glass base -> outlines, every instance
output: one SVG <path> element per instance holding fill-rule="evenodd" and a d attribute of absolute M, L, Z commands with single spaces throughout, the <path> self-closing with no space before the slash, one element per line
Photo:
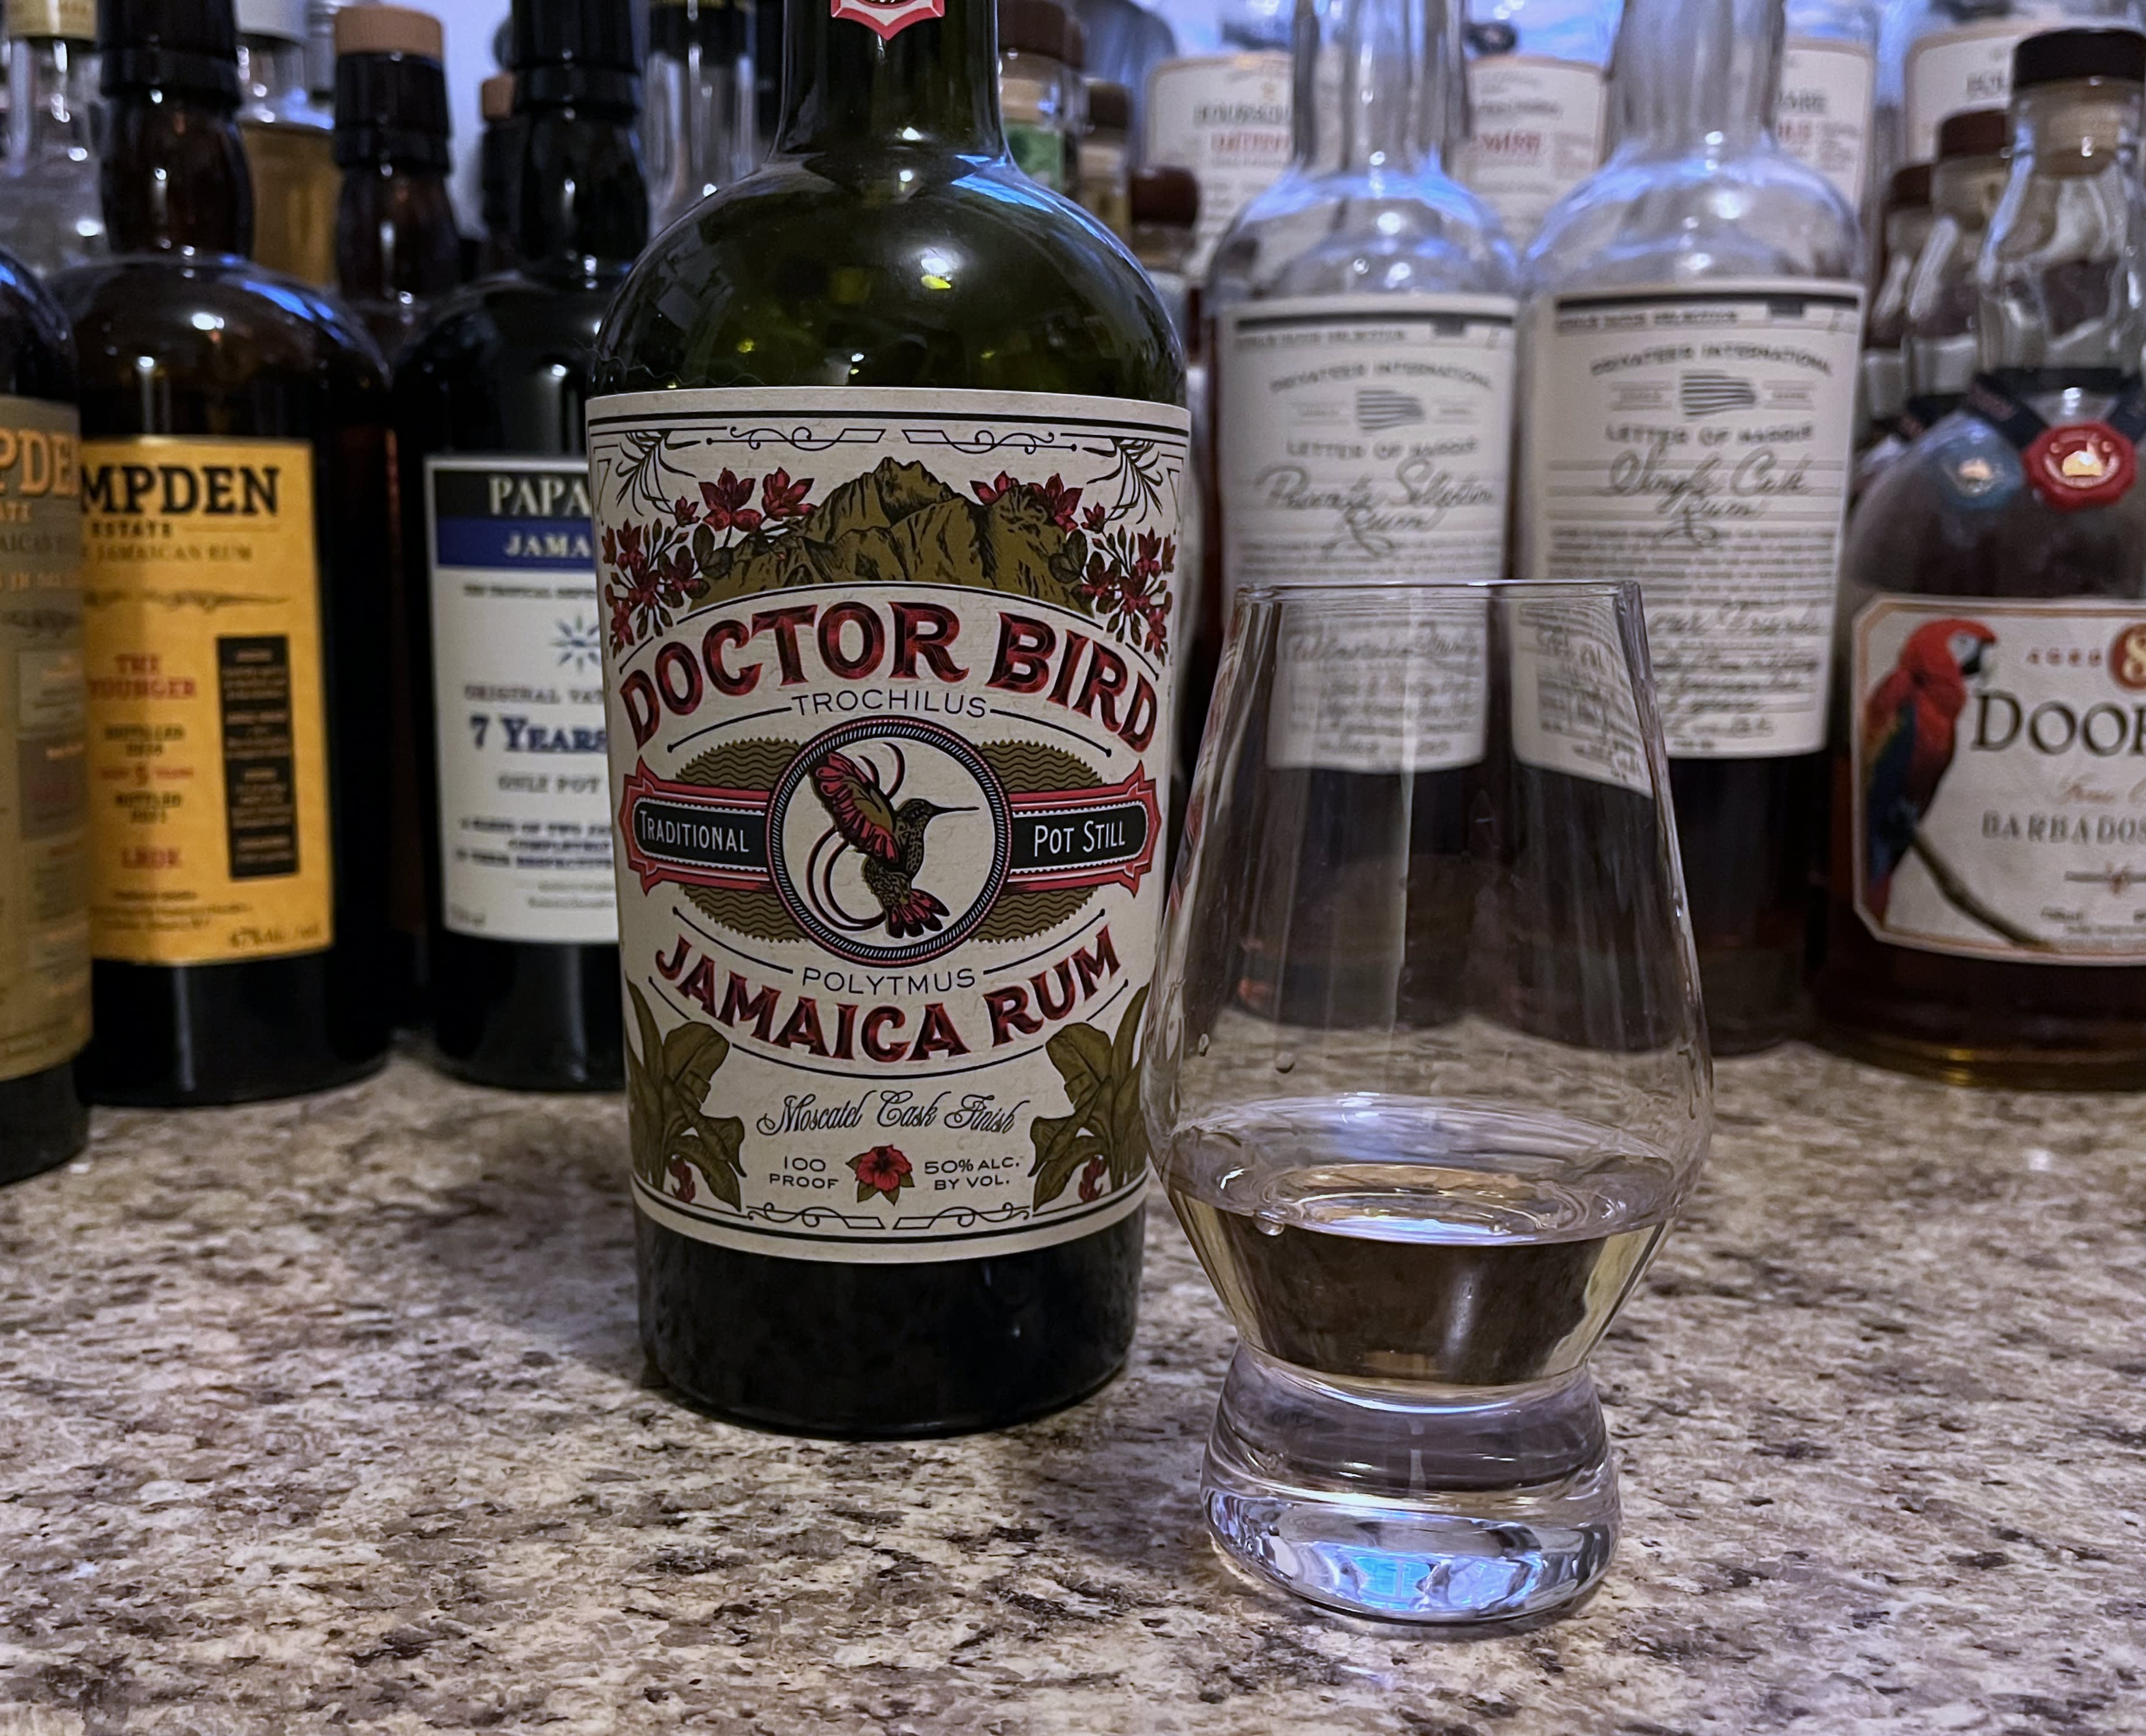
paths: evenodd
<path fill-rule="evenodd" d="M 1210 1534 L 1228 1559 L 1252 1575 L 1331 1609 L 1381 1621 L 1446 1624 L 1505 1622 L 1543 1614 L 1580 1597 L 1602 1577 L 1620 1529 L 1616 1472 L 1595 1387 L 1584 1368 L 1549 1382 L 1488 1390 L 1336 1382 L 1280 1363 L 1240 1344 L 1224 1387 L 1203 1470 L 1203 1504 Z"/>

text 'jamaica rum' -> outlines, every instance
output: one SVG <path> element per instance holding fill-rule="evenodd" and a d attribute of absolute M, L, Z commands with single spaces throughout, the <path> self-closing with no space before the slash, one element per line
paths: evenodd
<path fill-rule="evenodd" d="M 666 1378 L 691 1399 L 738 1420 L 857 1436 L 934 1433 L 1001 1424 L 1065 1404 L 1108 1379 L 1134 1326 L 1147 1153 L 1135 1105 L 1138 1034 L 1159 920 L 1175 626 L 1167 606 L 1185 446 L 1181 365 L 1161 305 L 1103 230 L 1011 168 L 1000 121 L 990 0 L 802 0 L 789 7 L 785 116 L 772 162 L 668 232 L 636 267 L 605 325 L 587 434 L 602 591 L 644 1344 Z"/>

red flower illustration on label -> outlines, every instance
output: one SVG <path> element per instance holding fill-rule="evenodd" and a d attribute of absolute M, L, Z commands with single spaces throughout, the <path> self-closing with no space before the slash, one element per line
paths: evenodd
<path fill-rule="evenodd" d="M 1078 1188 L 1078 1197 L 1084 1203 L 1091 1202 L 1100 1196 L 1108 1183 L 1109 1166 L 1107 1160 L 1100 1155 L 1089 1160 L 1081 1173 Z"/>
<path fill-rule="evenodd" d="M 831 0 L 830 14 L 834 19 L 853 21 L 870 28 L 885 42 L 911 24 L 944 17 L 944 0 Z"/>
<path fill-rule="evenodd" d="M 696 1197 L 696 1189 L 692 1169 L 682 1158 L 672 1157 L 666 1166 L 673 1185 L 671 1190 L 674 1197 L 689 1204 Z"/>
<path fill-rule="evenodd" d="M 912 1185 L 912 1165 L 903 1151 L 891 1145 L 878 1145 L 856 1155 L 848 1162 L 858 1181 L 857 1200 L 861 1202 L 876 1192 L 891 1203 L 897 1200 L 900 1191 Z"/>

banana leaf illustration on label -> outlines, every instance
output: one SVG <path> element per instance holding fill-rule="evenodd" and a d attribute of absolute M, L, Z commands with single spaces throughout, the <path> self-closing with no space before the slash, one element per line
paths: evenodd
<path fill-rule="evenodd" d="M 1046 1045 L 1046 1054 L 1061 1075 L 1074 1111 L 1066 1116 L 1036 1118 L 1031 1128 L 1036 1157 L 1031 1169 L 1034 1206 L 1038 1210 L 1058 1198 L 1078 1175 L 1080 1199 L 1088 1202 L 1139 1179 L 1149 1161 L 1150 1145 L 1139 1103 L 1140 1070 L 1135 1052 L 1149 991 L 1145 986 L 1135 994 L 1121 1017 L 1114 1040 L 1092 1024 L 1075 1023 L 1060 1030 Z"/>
<path fill-rule="evenodd" d="M 640 1037 L 640 1053 L 627 1042 L 629 1138 L 635 1172 L 655 1191 L 691 1203 L 697 1192 L 696 1172 L 716 1196 L 735 1208 L 741 1205 L 743 1121 L 735 1116 L 710 1116 L 703 1110 L 707 1090 L 730 1053 L 729 1040 L 711 1025 L 688 1020 L 663 1034 L 638 985 L 627 983 Z"/>

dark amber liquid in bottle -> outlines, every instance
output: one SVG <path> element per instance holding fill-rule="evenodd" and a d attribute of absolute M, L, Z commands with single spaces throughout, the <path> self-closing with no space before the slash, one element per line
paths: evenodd
<path fill-rule="evenodd" d="M 1006 162 L 996 95 L 996 17 L 980 0 L 948 0 L 943 21 L 912 23 L 887 42 L 816 5 L 790 8 L 785 122 L 775 158 L 762 173 L 705 203 L 661 238 L 628 283 L 609 322 L 592 388 L 601 394 L 676 387 L 824 385 L 1073 393 L 1181 404 L 1183 372 L 1163 309 L 1101 234 L 1021 179 Z M 1144 1212 L 1094 1235 L 1031 1252 L 927 1264 L 812 1263 L 718 1247 L 639 1218 L 641 1329 L 651 1360 L 676 1389 L 722 1416 L 797 1432 L 852 1436 L 927 1435 L 1001 1425 L 1069 1404 L 1110 1379 L 1124 1360 L 1135 1320 Z M 955 262 L 951 275 L 918 268 L 933 257 Z"/>
<path fill-rule="evenodd" d="M 312 450 L 333 879 L 333 942 L 322 950 L 257 960 L 170 966 L 96 959 L 92 970 L 95 1032 L 80 1064 L 80 1083 L 93 1102 L 173 1105 L 233 1102 L 310 1091 L 361 1077 L 382 1064 L 390 1036 L 387 894 L 388 666 L 387 382 L 375 346 L 333 302 L 247 261 L 252 215 L 245 157 L 230 106 L 209 92 L 131 88 L 115 92 L 102 187 L 115 258 L 61 275 L 52 287 L 74 325 L 84 440 L 140 436 L 251 436 L 306 442 Z"/>
<path fill-rule="evenodd" d="M 0 253 L 0 395 L 72 403 L 76 391 L 72 343 L 65 317 L 32 272 L 5 253 Z M 87 1136 L 87 1112 L 76 1091 L 72 1062 L 63 1062 L 0 1081 L 0 1184 L 36 1173 L 66 1160 L 81 1149 Z"/>
<path fill-rule="evenodd" d="M 481 1083 L 523 1090 L 616 1090 L 624 1082 L 617 946 L 493 938 L 452 931 L 444 921 L 433 635 L 426 459 L 440 454 L 581 457 L 590 367 L 602 316 L 647 235 L 647 201 L 633 133 L 630 84 L 606 79 L 574 97 L 566 67 L 520 68 L 513 137 L 521 145 L 512 269 L 472 285 L 445 303 L 397 368 L 395 390 L 408 605 L 404 626 L 412 655 L 429 918 L 430 1004 L 435 1055 L 451 1072 Z"/>

